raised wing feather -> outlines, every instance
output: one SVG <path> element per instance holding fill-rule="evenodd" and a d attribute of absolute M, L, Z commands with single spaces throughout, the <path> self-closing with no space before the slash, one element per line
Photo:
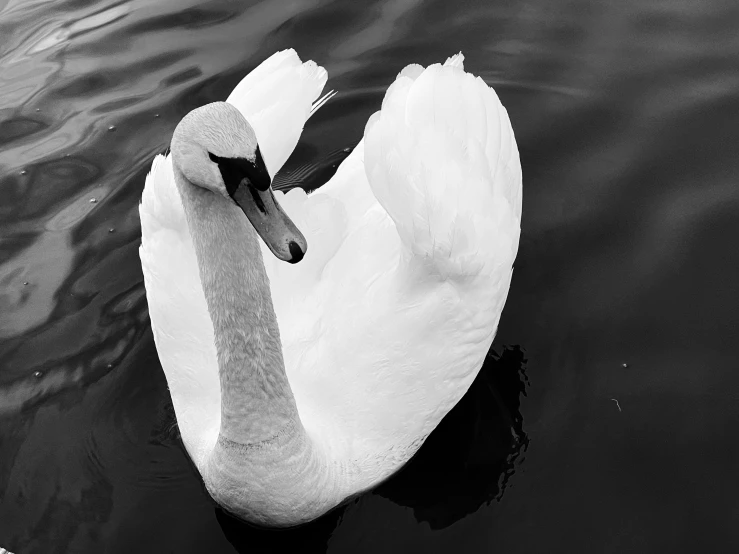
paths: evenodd
<path fill-rule="evenodd" d="M 270 174 L 273 177 L 286 161 L 296 146 L 312 107 L 326 83 L 327 75 L 325 70 L 312 61 L 302 63 L 294 50 L 290 49 L 277 53 L 266 60 L 256 68 L 239 83 L 226 100 L 237 107 L 253 127 L 257 136 L 262 154 Z"/>

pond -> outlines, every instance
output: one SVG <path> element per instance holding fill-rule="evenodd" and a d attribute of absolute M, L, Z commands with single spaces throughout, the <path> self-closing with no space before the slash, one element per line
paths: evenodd
<path fill-rule="evenodd" d="M 727 1 L 477 0 L 390 0 L 359 3 L 334 0 L 269 0 L 259 3 L 228 0 L 0 0 L 0 546 L 19 554 L 150 552 L 515 553 L 630 552 L 727 552 L 739 550 L 739 449 L 734 439 L 739 421 L 739 314 L 739 186 L 739 4 Z M 322 185 L 361 138 L 367 118 L 379 108 L 384 92 L 404 65 L 437 63 L 462 50 L 466 68 L 494 87 L 509 112 L 519 147 L 524 178 L 522 235 L 513 280 L 494 346 L 471 389 L 404 469 L 379 487 L 309 525 L 288 531 L 257 530 L 231 518 L 212 502 L 179 439 L 167 386 L 153 342 L 139 258 L 139 200 L 153 157 L 166 149 L 177 122 L 194 107 L 225 98 L 242 77 L 271 54 L 287 47 L 325 67 L 336 95 L 307 124 L 300 142 L 278 179 L 287 188 L 297 168 L 310 188 Z"/>

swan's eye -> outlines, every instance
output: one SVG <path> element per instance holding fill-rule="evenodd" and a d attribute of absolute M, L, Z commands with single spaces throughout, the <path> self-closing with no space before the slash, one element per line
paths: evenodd
<path fill-rule="evenodd" d="M 258 148 L 257 148 L 254 161 L 239 157 L 232 158 L 222 157 L 216 155 L 208 152 L 209 158 L 218 165 L 220 172 L 229 195 L 232 196 L 241 183 L 245 179 L 256 189 L 263 192 L 269 189 L 271 182 L 270 177 Z"/>

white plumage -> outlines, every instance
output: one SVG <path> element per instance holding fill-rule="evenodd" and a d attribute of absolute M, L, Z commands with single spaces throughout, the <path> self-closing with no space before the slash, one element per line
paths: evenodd
<path fill-rule="evenodd" d="M 386 93 L 381 110 L 369 118 L 362 141 L 326 185 L 309 195 L 299 188 L 275 197 L 307 239 L 308 249 L 303 261 L 293 266 L 280 261 L 261 245 L 282 341 L 286 370 L 305 431 L 337 463 L 347 468 L 346 495 L 369 488 L 398 470 L 471 385 L 493 340 L 508 291 L 518 245 L 521 210 L 521 168 L 509 117 L 494 92 L 481 79 L 463 71 L 461 53 L 441 65 L 405 67 Z M 220 422 L 220 387 L 213 329 L 199 277 L 197 262 L 169 157 L 157 156 L 146 182 L 140 209 L 143 239 L 140 251 L 154 336 L 170 389 L 182 438 L 196 466 L 204 465 L 217 439 Z M 293 49 L 274 54 L 242 80 L 227 100 L 239 109 L 254 128 L 267 168 L 273 177 L 291 153 L 327 79 L 325 70 L 312 62 L 301 63 Z"/>

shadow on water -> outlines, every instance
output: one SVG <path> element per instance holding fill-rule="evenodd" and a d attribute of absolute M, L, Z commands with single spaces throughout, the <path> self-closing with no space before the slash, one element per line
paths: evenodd
<path fill-rule="evenodd" d="M 501 498 L 519 460 L 528 446 L 529 440 L 524 428 L 520 405 L 521 395 L 526 395 L 527 380 L 525 372 L 526 360 L 523 351 L 517 347 L 494 348 L 487 357 L 479 373 L 467 393 L 431 434 L 416 455 L 400 472 L 376 489 L 375 493 L 399 505 L 411 508 L 417 521 L 427 523 L 432 530 L 445 528 L 479 509 L 482 505 Z"/>
<path fill-rule="evenodd" d="M 215 509 L 216 518 L 226 538 L 237 552 L 246 554 L 253 552 L 257 554 L 277 552 L 304 552 L 312 554 L 323 553 L 327 551 L 330 538 L 341 520 L 344 508 L 335 509 L 314 521 L 298 527 L 287 529 L 263 529 L 252 526 L 236 518 L 219 507 Z"/>

